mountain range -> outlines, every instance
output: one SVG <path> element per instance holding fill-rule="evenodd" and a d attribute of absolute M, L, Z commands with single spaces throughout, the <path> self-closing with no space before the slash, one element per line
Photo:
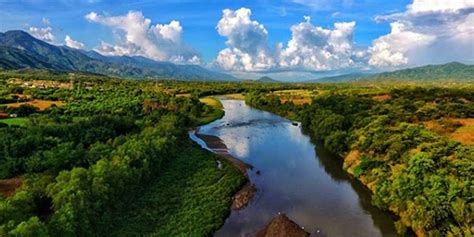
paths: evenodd
<path fill-rule="evenodd" d="M 94 51 L 89 51 L 74 49 L 64 46 L 53 45 L 38 39 L 23 31 L 15 30 L 0 33 L 0 69 L 8 70 L 17 69 L 43 69 L 67 72 L 83 72 L 137 79 L 163 79 L 197 81 L 242 81 L 235 77 L 227 74 L 210 70 L 197 65 L 180 65 L 167 62 L 162 62 L 139 56 L 106 56 Z M 306 82 L 311 83 L 334 82 L 369 81 L 407 80 L 414 81 L 455 80 L 474 81 L 474 65 L 467 65 L 455 62 L 439 65 L 430 65 L 394 71 L 371 74 L 356 73 L 315 79 Z M 269 77 L 265 76 L 253 82 L 270 83 L 280 82 Z"/>
<path fill-rule="evenodd" d="M 457 62 L 451 62 L 451 63 L 436 65 L 429 65 L 406 69 L 389 72 L 385 72 L 373 74 L 364 74 L 360 73 L 340 75 L 339 76 L 325 77 L 313 80 L 305 81 L 311 83 L 336 82 L 365 81 L 432 81 L 443 80 L 466 81 L 474 81 L 474 65 L 468 65 Z"/>
<path fill-rule="evenodd" d="M 23 31 L 8 31 L 4 33 L 0 33 L 0 69 L 6 69 L 4 70 L 29 68 L 34 69 L 46 69 L 60 71 L 76 71 L 94 73 L 128 78 L 145 79 L 163 79 L 186 80 L 232 81 L 238 81 L 238 79 L 228 74 L 212 71 L 204 68 L 198 65 L 180 65 L 167 62 L 161 62 L 138 56 L 105 56 L 93 51 L 87 51 L 74 49 L 64 46 L 56 46 L 35 38 L 29 34 Z"/>

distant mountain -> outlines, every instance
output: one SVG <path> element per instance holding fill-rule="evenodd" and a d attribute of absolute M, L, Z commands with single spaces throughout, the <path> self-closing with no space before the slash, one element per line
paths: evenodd
<path fill-rule="evenodd" d="M 311 80 L 304 82 L 311 83 L 318 83 L 337 82 L 342 82 L 353 81 L 358 80 L 364 78 L 368 76 L 368 74 L 356 73 L 352 74 L 344 74 L 342 75 L 325 77 Z"/>
<path fill-rule="evenodd" d="M 386 72 L 372 75 L 363 79 L 368 80 L 403 80 L 420 81 L 443 80 L 474 80 L 474 65 L 467 65 L 457 62 L 452 62 L 447 64 L 435 65 L 430 65 L 407 69 L 400 70 L 391 72 Z"/>
<path fill-rule="evenodd" d="M 9 31 L 4 33 L 0 33 L 0 69 L 20 69 L 24 68 L 56 70 L 61 71 L 79 71 L 124 77 L 141 79 L 145 78 L 156 79 L 199 80 L 230 81 L 237 81 L 238 79 L 230 75 L 205 69 L 197 65 L 178 65 L 167 62 L 158 62 L 142 57 L 116 56 L 111 57 L 102 55 L 94 51 L 86 51 L 74 49 L 63 46 L 55 46 L 35 38 L 23 31 Z"/>
<path fill-rule="evenodd" d="M 305 82 L 314 83 L 339 82 L 362 81 L 396 81 L 400 80 L 413 81 L 425 81 L 448 80 L 464 81 L 469 80 L 474 81 L 474 65 L 467 65 L 457 62 L 452 62 L 447 64 L 435 65 L 430 65 L 388 72 L 372 74 L 349 74 L 337 76 L 320 78 L 318 79 L 307 81 Z"/>
<path fill-rule="evenodd" d="M 281 82 L 272 78 L 267 76 L 264 76 L 256 80 L 255 81 L 255 82 L 264 83 L 281 83 Z"/>

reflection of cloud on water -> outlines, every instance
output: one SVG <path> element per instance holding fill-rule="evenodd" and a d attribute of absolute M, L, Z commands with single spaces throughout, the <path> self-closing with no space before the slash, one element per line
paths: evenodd
<path fill-rule="evenodd" d="M 287 131 L 286 133 L 290 139 L 296 143 L 301 144 L 308 144 L 309 138 L 303 134 L 300 127 L 292 125 L 290 125 L 285 127 L 285 128 Z"/>
<path fill-rule="evenodd" d="M 235 155 L 239 158 L 243 158 L 248 156 L 249 152 L 249 147 L 250 145 L 248 137 L 249 132 L 245 129 L 243 129 L 238 136 L 232 133 L 220 133 L 219 136 L 222 139 L 229 149 L 230 153 Z"/>

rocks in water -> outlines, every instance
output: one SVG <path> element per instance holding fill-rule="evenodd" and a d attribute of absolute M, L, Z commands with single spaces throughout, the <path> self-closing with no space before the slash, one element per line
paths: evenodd
<path fill-rule="evenodd" d="M 232 209 L 237 210 L 239 210 L 247 206 L 253 197 L 256 191 L 256 189 L 255 185 L 248 182 L 240 191 L 235 194 L 233 198 Z"/>
<path fill-rule="evenodd" d="M 256 173 L 257 176 L 260 176 L 261 175 L 261 171 L 259 170 L 257 170 Z"/>
<path fill-rule="evenodd" d="M 271 222 L 262 230 L 257 233 L 256 237 L 307 237 L 311 235 L 297 224 L 291 220 L 284 214 L 279 214 L 271 220 Z"/>

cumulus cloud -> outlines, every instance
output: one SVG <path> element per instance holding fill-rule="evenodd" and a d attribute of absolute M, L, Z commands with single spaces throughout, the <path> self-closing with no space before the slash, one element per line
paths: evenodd
<path fill-rule="evenodd" d="M 414 0 L 414 2 L 407 7 L 409 13 L 415 13 L 438 12 L 450 12 L 457 11 L 463 9 L 474 8 L 474 1 L 470 0 Z"/>
<path fill-rule="evenodd" d="M 104 16 L 92 11 L 84 17 L 89 21 L 97 23 L 107 26 L 120 33 L 119 38 L 121 39 L 114 45 L 103 42 L 95 49 L 99 52 L 108 55 L 139 55 L 162 61 L 170 61 L 176 63 L 190 63 L 197 64 L 201 63 L 201 59 L 199 55 L 194 49 L 183 43 L 181 37 L 183 29 L 179 21 L 172 21 L 168 24 L 159 24 L 153 25 L 150 19 L 145 18 L 141 12 L 135 11 L 129 11 L 126 15 L 116 16 Z"/>
<path fill-rule="evenodd" d="M 67 34 L 64 40 L 65 44 L 65 45 L 71 48 L 78 49 L 82 49 L 86 46 L 82 43 L 74 40 L 68 35 Z"/>
<path fill-rule="evenodd" d="M 274 58 L 268 46 L 268 33 L 264 26 L 258 22 L 251 19 L 251 10 L 246 8 L 241 8 L 235 11 L 228 9 L 224 9 L 222 17 L 217 26 L 217 30 L 220 35 L 227 38 L 226 44 L 228 47 L 220 51 L 217 58 L 216 63 L 225 70 L 246 71 L 251 71 L 268 70 L 275 66 Z"/>
<path fill-rule="evenodd" d="M 327 29 L 311 24 L 309 17 L 305 17 L 305 21 L 291 27 L 292 37 L 288 43 L 286 48 L 282 49 L 280 55 L 280 66 L 294 69 L 298 68 L 306 70 L 331 70 L 355 66 L 363 54 L 357 53 L 360 51 L 353 45 L 353 33 L 356 23 L 354 22 L 340 22 L 334 24 L 334 29 Z"/>
<path fill-rule="evenodd" d="M 342 22 L 334 24 L 334 29 L 325 29 L 321 27 L 313 25 L 310 21 L 310 17 L 305 17 L 305 21 L 291 27 L 292 37 L 285 47 L 282 43 L 273 48 L 268 47 L 268 33 L 264 26 L 257 21 L 251 19 L 251 10 L 242 8 L 234 11 L 227 9 L 223 11 L 223 15 L 217 26 L 217 30 L 220 35 L 227 38 L 226 44 L 228 47 L 220 51 L 216 60 L 216 64 L 225 70 L 254 72 L 256 71 L 301 70 L 306 71 L 329 70 L 343 68 L 356 65 L 365 57 L 365 53 L 354 46 L 352 37 L 355 26 L 355 22 Z"/>
<path fill-rule="evenodd" d="M 41 28 L 35 27 L 29 27 L 29 33 L 33 36 L 39 39 L 49 42 L 53 42 L 55 39 L 55 38 L 52 32 L 53 29 L 52 28 L 48 26 L 48 27 Z"/>
<path fill-rule="evenodd" d="M 414 0 L 413 3 L 408 5 L 406 11 L 386 16 L 380 16 L 375 19 L 378 21 L 387 21 L 391 22 L 391 32 L 374 40 L 373 45 L 369 48 L 370 58 L 368 63 L 373 66 L 380 67 L 391 67 L 412 66 L 433 63 L 442 63 L 452 61 L 460 61 L 470 63 L 474 62 L 474 2 L 461 0 L 454 1 L 446 0 Z"/>

